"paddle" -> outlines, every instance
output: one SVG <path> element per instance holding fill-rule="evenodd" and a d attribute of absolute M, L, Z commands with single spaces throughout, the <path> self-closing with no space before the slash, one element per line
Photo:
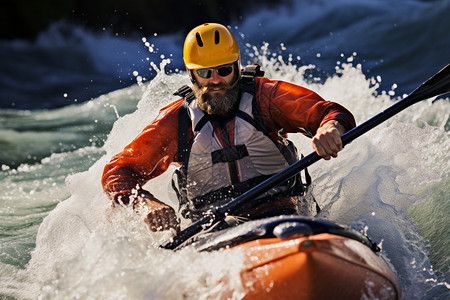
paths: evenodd
<path fill-rule="evenodd" d="M 307 156 L 266 180 L 248 191 L 225 204 L 209 211 L 209 213 L 179 233 L 171 240 L 161 245 L 160 248 L 169 249 L 175 249 L 181 245 L 186 241 L 198 233 L 203 229 L 207 229 L 214 225 L 217 221 L 223 219 L 226 213 L 235 207 L 249 200 L 254 198 L 294 176 L 299 172 L 321 159 L 318 153 L 314 152 Z M 420 101 L 450 92 L 450 64 L 444 68 L 421 85 L 409 95 L 372 118 L 344 134 L 341 138 L 344 146 L 360 136 L 408 107 Z"/>

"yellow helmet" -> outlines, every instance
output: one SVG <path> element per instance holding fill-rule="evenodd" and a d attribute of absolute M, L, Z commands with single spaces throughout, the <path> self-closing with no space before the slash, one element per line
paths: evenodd
<path fill-rule="evenodd" d="M 233 35 L 228 28 L 220 24 L 214 23 L 207 23 L 196 27 L 190 31 L 186 38 L 184 45 L 184 61 L 187 69 L 197 69 L 214 67 L 235 62 L 239 60 L 240 56 L 239 48 Z"/>

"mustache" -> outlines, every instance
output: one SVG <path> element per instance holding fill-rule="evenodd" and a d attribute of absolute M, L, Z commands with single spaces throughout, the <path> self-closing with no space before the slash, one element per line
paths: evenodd
<path fill-rule="evenodd" d="M 203 86 L 201 90 L 202 94 L 204 94 L 210 91 L 210 90 L 217 89 L 223 89 L 228 90 L 232 88 L 230 85 L 226 84 L 211 84 L 209 85 Z"/>

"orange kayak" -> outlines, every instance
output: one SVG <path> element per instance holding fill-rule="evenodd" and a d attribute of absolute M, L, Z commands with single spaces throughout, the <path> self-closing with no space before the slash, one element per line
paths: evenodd
<path fill-rule="evenodd" d="M 367 237 L 355 231 L 327 221 L 295 216 L 282 216 L 249 222 L 242 225 L 211 234 L 205 240 L 194 243 L 199 250 L 214 250 L 226 247 L 233 251 L 244 251 L 246 259 L 241 274 L 242 283 L 247 292 L 244 299 L 347 299 L 400 299 L 400 289 L 397 278 L 380 256 L 374 253 L 380 249 Z"/>

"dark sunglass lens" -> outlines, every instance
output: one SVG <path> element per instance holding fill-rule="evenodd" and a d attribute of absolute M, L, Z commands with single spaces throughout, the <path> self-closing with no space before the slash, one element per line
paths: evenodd
<path fill-rule="evenodd" d="M 219 75 L 223 77 L 227 76 L 231 74 L 233 70 L 233 67 L 231 66 L 225 66 L 218 68 L 217 71 Z"/>
<path fill-rule="evenodd" d="M 209 69 L 200 69 L 196 70 L 197 74 L 201 77 L 207 79 L 211 77 L 213 73 L 213 69 L 207 68 Z"/>
<path fill-rule="evenodd" d="M 201 78 L 208 79 L 212 76 L 214 69 L 212 68 L 205 68 L 203 69 L 197 69 L 196 71 L 197 73 Z M 218 74 L 223 77 L 227 76 L 231 74 L 233 70 L 233 66 L 223 66 L 216 69 Z"/>

